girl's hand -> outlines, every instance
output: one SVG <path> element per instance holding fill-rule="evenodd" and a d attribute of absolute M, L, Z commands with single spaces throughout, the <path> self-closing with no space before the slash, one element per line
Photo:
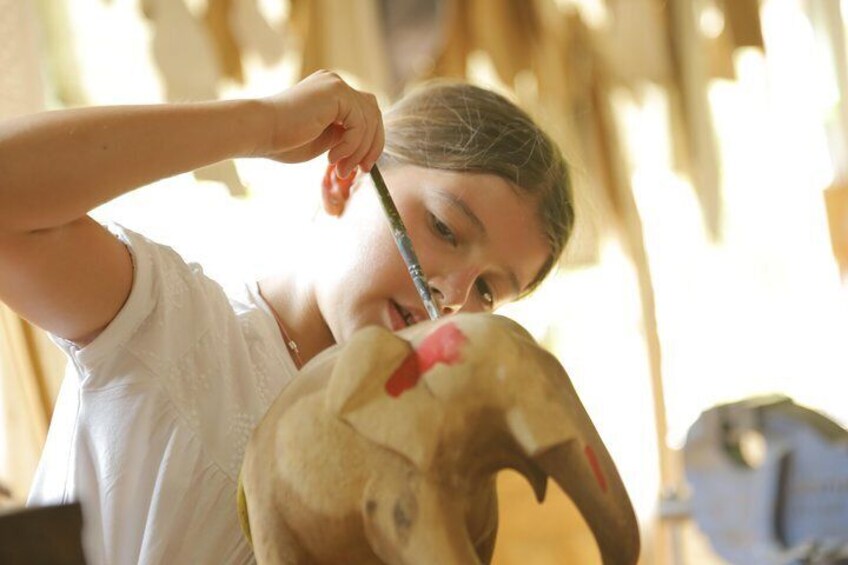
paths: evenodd
<path fill-rule="evenodd" d="M 267 146 L 258 148 L 257 155 L 288 163 L 306 161 L 328 150 L 330 163 L 335 164 L 339 175 L 346 177 L 358 166 L 365 171 L 369 170 L 382 152 L 384 144 L 384 131 L 381 113 L 374 95 L 353 89 L 335 73 L 321 70 L 311 75 L 289 89 L 279 94 L 262 100 L 272 111 L 272 127 Z"/>

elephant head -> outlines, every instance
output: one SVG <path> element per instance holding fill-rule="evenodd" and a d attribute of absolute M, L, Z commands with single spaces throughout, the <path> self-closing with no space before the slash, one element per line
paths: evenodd
<path fill-rule="evenodd" d="M 492 546 L 497 513 L 493 478 L 499 470 L 511 467 L 527 477 L 539 501 L 543 500 L 548 476 L 576 503 L 595 536 L 604 564 L 632 564 L 638 560 L 639 534 L 633 509 L 615 466 L 561 365 L 554 356 L 542 349 L 521 326 L 505 318 L 488 314 L 467 314 L 414 326 L 395 334 L 378 327 L 363 328 L 343 347 L 316 362 L 331 374 L 301 396 L 315 395 L 312 411 L 336 423 L 335 432 L 350 435 L 345 444 L 348 454 L 325 453 L 349 461 L 345 483 L 358 493 L 345 504 L 355 498 L 359 514 L 354 529 L 363 534 L 377 561 L 392 563 L 476 563 L 487 560 Z M 348 512 L 337 508 L 336 519 Z M 490 535 L 488 543 L 479 536 Z"/>

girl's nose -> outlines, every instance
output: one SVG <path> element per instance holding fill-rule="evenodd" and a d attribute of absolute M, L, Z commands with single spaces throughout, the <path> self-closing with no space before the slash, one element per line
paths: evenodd
<path fill-rule="evenodd" d="M 431 287 L 431 291 L 440 309 L 442 315 L 449 315 L 460 311 L 466 304 L 475 281 L 478 274 L 476 270 L 472 269 L 468 269 L 461 271 L 456 271 L 445 276 L 434 277 L 429 280 Z"/>

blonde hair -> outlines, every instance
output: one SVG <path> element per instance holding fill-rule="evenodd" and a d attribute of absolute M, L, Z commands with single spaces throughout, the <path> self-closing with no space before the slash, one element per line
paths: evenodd
<path fill-rule="evenodd" d="M 386 168 L 404 164 L 452 171 L 494 174 L 508 181 L 522 194 L 537 200 L 537 209 L 543 232 L 550 246 L 550 255 L 522 296 L 533 291 L 553 269 L 563 252 L 573 229 L 575 219 L 572 190 L 567 163 L 555 143 L 526 113 L 506 98 L 489 90 L 463 83 L 429 82 L 397 102 L 385 115 L 386 144 L 379 163 Z"/>

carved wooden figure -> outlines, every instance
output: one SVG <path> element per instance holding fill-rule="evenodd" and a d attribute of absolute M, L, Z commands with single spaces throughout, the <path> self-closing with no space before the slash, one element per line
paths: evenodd
<path fill-rule="evenodd" d="M 639 534 L 631 503 L 615 467 L 562 366 L 519 325 L 503 317 L 486 314 L 466 314 L 413 326 L 396 334 L 375 326 L 358 331 L 347 344 L 329 350 L 308 364 L 297 379 L 279 395 L 252 436 L 244 457 L 239 490 L 239 513 L 260 564 L 350 563 L 457 564 L 490 562 L 498 526 L 495 476 L 498 470 L 511 467 L 525 476 L 541 502 L 550 476 L 577 505 L 595 536 L 604 564 L 636 564 L 639 551 Z"/>

